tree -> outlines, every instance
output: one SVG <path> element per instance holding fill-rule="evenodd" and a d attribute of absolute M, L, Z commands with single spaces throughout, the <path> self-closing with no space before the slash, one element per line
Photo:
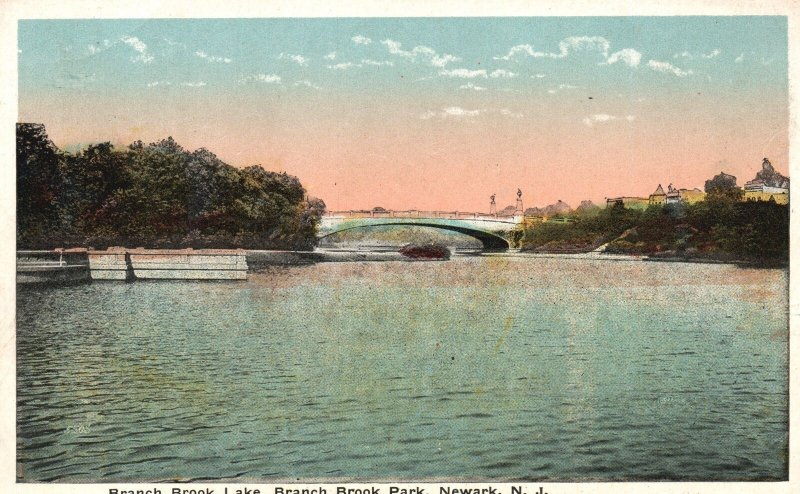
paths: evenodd
<path fill-rule="evenodd" d="M 736 177 L 732 175 L 721 172 L 710 180 L 706 180 L 704 189 L 706 193 L 711 193 L 717 191 L 722 191 L 737 188 Z"/>
<path fill-rule="evenodd" d="M 745 192 L 736 185 L 736 177 L 722 172 L 706 182 L 705 183 L 705 191 L 707 194 L 706 201 L 716 202 L 740 202 Z"/>
<path fill-rule="evenodd" d="M 147 145 L 139 141 L 118 152 L 109 142 L 91 145 L 75 155 L 62 153 L 50 142 L 42 125 L 18 124 L 18 241 L 22 247 L 55 247 L 67 244 L 101 246 L 116 245 L 158 247 L 183 247 L 311 248 L 316 240 L 316 228 L 325 209 L 324 201 L 316 199 L 306 200 L 306 192 L 298 179 L 285 173 L 270 172 L 259 166 L 237 169 L 225 163 L 207 149 L 188 152 L 170 137 Z"/>
<path fill-rule="evenodd" d="M 113 193 L 114 191 L 128 186 L 128 181 L 125 175 L 125 154 L 117 152 L 109 142 L 91 145 L 77 155 L 67 155 L 60 161 L 61 191 L 58 202 L 61 225 L 68 238 L 80 243 L 79 238 L 95 234 L 96 213 Z"/>
<path fill-rule="evenodd" d="M 17 240 L 20 247 L 36 247 L 42 245 L 42 240 L 48 235 L 53 235 L 59 224 L 57 201 L 60 190 L 61 177 L 59 170 L 59 161 L 62 155 L 47 135 L 44 124 L 18 123 L 16 127 L 17 133 L 17 152 L 16 175 L 17 197 Z"/>

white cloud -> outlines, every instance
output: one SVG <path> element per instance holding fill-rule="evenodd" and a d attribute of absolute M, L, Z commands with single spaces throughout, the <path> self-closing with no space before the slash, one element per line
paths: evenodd
<path fill-rule="evenodd" d="M 535 58 L 542 58 L 563 59 L 578 51 L 594 51 L 600 53 L 605 60 L 600 65 L 613 64 L 621 61 L 630 67 L 638 67 L 642 57 L 641 53 L 632 48 L 625 48 L 609 55 L 610 43 L 607 39 L 601 36 L 574 36 L 561 39 L 558 52 L 544 52 L 536 51 L 531 44 L 521 44 L 513 46 L 505 56 L 494 56 L 494 60 L 512 60 L 517 54 L 523 54 Z"/>
<path fill-rule="evenodd" d="M 416 46 L 410 50 L 402 50 L 402 43 L 389 39 L 381 41 L 388 49 L 389 53 L 406 58 L 412 61 L 416 61 L 419 56 L 426 58 L 431 65 L 437 67 L 444 67 L 447 63 L 461 60 L 460 58 L 449 54 L 438 55 L 436 51 L 429 47 L 421 45 Z"/>
<path fill-rule="evenodd" d="M 307 80 L 299 80 L 294 83 L 294 86 L 303 86 L 318 90 L 322 90 L 320 89 L 322 88 L 314 84 Z"/>
<path fill-rule="evenodd" d="M 420 115 L 419 119 L 427 120 L 436 117 L 443 119 L 456 119 L 476 117 L 482 114 L 490 113 L 497 114 L 514 118 L 523 118 L 523 113 L 515 112 L 507 108 L 496 110 L 477 109 L 469 110 L 456 106 L 442 108 L 441 110 L 430 110 Z"/>
<path fill-rule="evenodd" d="M 706 54 L 702 53 L 694 54 L 688 51 L 684 51 L 680 53 L 676 53 L 672 58 L 682 58 L 690 60 L 696 58 L 711 59 L 716 57 L 721 54 L 721 50 L 715 49 L 710 52 Z"/>
<path fill-rule="evenodd" d="M 742 53 L 733 61 L 736 63 L 741 63 L 744 59 L 744 53 Z"/>
<path fill-rule="evenodd" d="M 201 50 L 197 50 L 194 54 L 196 56 L 208 60 L 209 62 L 222 63 L 230 63 L 233 61 L 229 58 L 212 56 Z"/>
<path fill-rule="evenodd" d="M 257 75 L 248 76 L 241 79 L 240 83 L 244 84 L 252 81 L 273 84 L 280 84 L 282 80 L 280 76 L 272 74 L 255 74 Z"/>
<path fill-rule="evenodd" d="M 414 58 L 417 54 L 413 51 L 406 51 L 401 49 L 402 44 L 399 42 L 390 39 L 387 39 L 380 42 L 387 46 L 389 53 L 396 55 L 402 56 L 408 58 Z"/>
<path fill-rule="evenodd" d="M 566 89 L 577 89 L 580 87 L 578 86 L 567 84 L 559 84 L 557 88 L 549 89 L 547 92 L 550 94 L 556 94 L 558 91 Z"/>
<path fill-rule="evenodd" d="M 567 56 L 574 51 L 598 51 L 606 56 L 610 47 L 610 43 L 604 37 L 572 36 L 574 37 L 569 37 L 559 43 L 560 52 L 558 56 L 553 56 L 552 54 L 549 56 L 556 58 L 562 58 Z"/>
<path fill-rule="evenodd" d="M 649 60 L 647 66 L 652 70 L 664 73 L 670 73 L 678 77 L 685 77 L 688 75 L 694 74 L 692 70 L 687 70 L 685 71 L 667 62 L 653 60 Z"/>
<path fill-rule="evenodd" d="M 485 91 L 487 88 L 475 85 L 471 82 L 468 83 L 460 86 L 459 87 L 460 90 L 465 90 L 469 89 L 477 91 Z"/>
<path fill-rule="evenodd" d="M 546 74 L 537 73 L 539 74 L 532 75 L 531 78 L 535 78 L 539 79 L 547 77 L 546 76 Z"/>
<path fill-rule="evenodd" d="M 324 56 L 324 59 L 329 60 L 333 60 L 336 58 L 337 54 L 337 52 L 335 51 L 333 51 Z"/>
<path fill-rule="evenodd" d="M 582 120 L 585 125 L 592 127 L 596 123 L 604 123 L 613 121 L 618 120 L 625 120 L 629 122 L 634 121 L 636 117 L 633 115 L 627 115 L 623 117 L 618 117 L 613 115 L 605 114 L 594 114 L 586 117 Z"/>
<path fill-rule="evenodd" d="M 328 65 L 327 68 L 334 70 L 347 70 L 351 68 L 357 67 L 361 67 L 361 64 L 357 64 L 350 62 L 342 62 L 344 63 L 340 63 L 332 65 Z"/>
<path fill-rule="evenodd" d="M 621 61 L 630 67 L 638 67 L 641 60 L 642 54 L 636 50 L 631 48 L 626 48 L 610 55 L 605 62 L 607 64 L 613 64 Z"/>
<path fill-rule="evenodd" d="M 559 52 L 541 52 L 535 51 L 531 45 L 527 44 L 516 45 L 510 49 L 507 55 L 500 57 L 494 57 L 494 59 L 501 60 L 510 60 L 518 53 L 523 53 L 535 58 L 551 58 L 558 59 L 567 57 L 572 53 L 578 51 L 597 51 L 607 58 L 610 45 L 608 40 L 600 36 L 573 36 L 562 39 L 559 43 Z"/>
<path fill-rule="evenodd" d="M 369 45 L 373 41 L 369 38 L 361 35 L 356 35 L 351 38 L 352 42 L 356 44 L 365 45 Z"/>
<path fill-rule="evenodd" d="M 466 110 L 460 107 L 454 107 L 448 107 L 443 109 L 443 114 L 450 116 L 462 117 L 463 116 L 476 116 L 480 114 L 483 110 Z"/>
<path fill-rule="evenodd" d="M 367 59 L 365 59 L 360 62 L 364 65 L 379 66 L 394 66 L 394 63 L 391 61 L 378 61 Z"/>
<path fill-rule="evenodd" d="M 498 56 L 492 57 L 496 60 L 510 60 L 518 53 L 525 53 L 532 57 L 542 56 L 543 54 L 538 54 L 534 50 L 532 46 L 528 44 L 520 44 L 512 47 L 509 51 L 507 55 L 503 56 Z"/>
<path fill-rule="evenodd" d="M 522 118 L 524 114 L 520 113 L 511 111 L 510 109 L 505 108 L 500 110 L 499 109 L 499 113 L 503 115 L 508 116 L 515 118 Z"/>
<path fill-rule="evenodd" d="M 93 55 L 99 53 L 112 46 L 112 41 L 105 39 L 100 42 L 95 43 L 87 45 L 87 48 L 90 54 Z"/>
<path fill-rule="evenodd" d="M 176 84 L 184 87 L 203 87 L 207 85 L 207 83 L 202 81 L 196 82 L 183 82 Z M 147 84 L 147 87 L 168 86 L 172 86 L 173 83 L 166 81 L 155 81 Z"/>
<path fill-rule="evenodd" d="M 290 60 L 296 63 L 301 66 L 306 66 L 309 60 L 301 55 L 295 54 L 287 54 L 281 53 L 278 57 L 278 59 L 285 59 Z"/>
<path fill-rule="evenodd" d="M 431 65 L 441 68 L 446 66 L 450 62 L 460 61 L 462 58 L 448 54 L 444 54 L 440 56 L 435 54 L 431 59 Z"/>
<path fill-rule="evenodd" d="M 476 70 L 472 70 L 462 68 L 458 69 L 443 70 L 439 71 L 439 75 L 447 77 L 470 78 L 477 78 L 475 77 L 487 78 L 486 70 L 482 69 Z"/>
<path fill-rule="evenodd" d="M 516 76 L 517 74 L 506 70 L 504 69 L 496 69 L 489 74 L 489 77 L 494 78 L 512 78 Z"/>
<path fill-rule="evenodd" d="M 123 36 L 120 40 L 140 54 L 130 59 L 134 62 L 150 63 L 154 61 L 154 57 L 148 52 L 146 44 L 137 37 L 127 36 Z"/>
<path fill-rule="evenodd" d="M 437 116 L 443 119 L 448 118 L 454 118 L 475 117 L 485 111 L 480 109 L 472 110 L 468 110 L 455 106 L 443 108 L 441 111 L 434 111 L 430 110 L 424 113 L 420 117 L 420 119 L 429 119 Z"/>
<path fill-rule="evenodd" d="M 597 36 L 574 36 L 563 39 L 559 43 L 559 53 L 549 52 L 535 52 L 530 45 L 518 45 L 511 50 L 518 49 L 513 53 L 522 52 L 526 52 L 531 56 L 537 58 L 544 57 L 558 59 L 567 57 L 572 53 L 578 51 L 597 51 L 607 58 L 610 45 L 608 40 L 603 37 Z M 514 54 L 509 52 L 508 58 Z"/>
<path fill-rule="evenodd" d="M 136 37 L 127 36 L 123 36 L 120 40 L 127 44 L 131 47 L 136 51 L 140 53 L 145 53 L 147 50 L 147 45 Z"/>

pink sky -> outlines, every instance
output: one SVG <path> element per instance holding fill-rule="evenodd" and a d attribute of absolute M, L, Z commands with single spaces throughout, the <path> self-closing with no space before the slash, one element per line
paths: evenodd
<path fill-rule="evenodd" d="M 525 206 L 543 206 L 561 199 L 574 207 L 586 198 L 598 203 L 617 195 L 648 195 L 659 184 L 702 188 L 705 180 L 722 171 L 736 175 L 740 185 L 754 176 L 766 155 L 781 173 L 787 174 L 787 137 L 786 108 L 771 106 L 757 94 L 740 100 L 738 105 L 720 112 L 719 105 L 700 95 L 691 101 L 676 101 L 667 112 L 662 101 L 642 101 L 622 110 L 620 100 L 605 107 L 618 107 L 616 120 L 586 124 L 581 116 L 595 114 L 580 107 L 586 103 L 577 98 L 550 109 L 551 102 L 534 102 L 518 111 L 524 116 L 508 116 L 488 111 L 473 117 L 422 117 L 431 104 L 422 100 L 414 105 L 383 103 L 381 108 L 352 108 L 347 101 L 328 102 L 326 110 L 304 119 L 302 109 L 320 102 L 313 101 L 296 106 L 252 107 L 247 98 L 222 102 L 213 99 L 175 100 L 169 106 L 158 100 L 136 99 L 126 103 L 97 100 L 75 101 L 70 112 L 62 112 L 63 99 L 44 93 L 20 115 L 22 121 L 44 122 L 52 139 L 59 147 L 109 140 L 123 146 L 137 139 L 149 142 L 171 135 L 188 150 L 205 146 L 231 165 L 244 166 L 259 163 L 268 169 L 297 175 L 312 195 L 323 198 L 331 210 L 382 207 L 475 211 L 488 211 L 489 196 L 496 192 L 498 207 L 513 204 L 517 187 L 523 189 Z M 159 118 L 149 119 L 147 108 L 158 108 Z M 536 119 L 536 111 L 552 115 Z M 636 114 L 630 122 L 622 115 Z"/>

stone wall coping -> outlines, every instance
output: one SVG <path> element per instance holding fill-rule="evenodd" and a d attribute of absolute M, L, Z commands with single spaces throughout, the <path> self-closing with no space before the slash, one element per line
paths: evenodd
<path fill-rule="evenodd" d="M 243 249 L 174 249 L 154 249 L 136 248 L 132 249 L 126 248 L 113 247 L 106 250 L 90 250 L 87 252 L 91 255 L 131 254 L 132 255 L 148 255 L 146 256 L 157 255 L 172 256 L 179 255 L 202 256 L 220 256 L 243 255 L 247 252 Z"/>

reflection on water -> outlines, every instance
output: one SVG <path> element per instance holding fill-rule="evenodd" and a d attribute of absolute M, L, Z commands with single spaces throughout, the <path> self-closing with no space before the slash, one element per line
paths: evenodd
<path fill-rule="evenodd" d="M 461 257 L 448 262 L 329 263 L 269 270 L 241 283 L 175 282 L 99 283 L 75 287 L 18 290 L 18 462 L 21 481 L 47 481 L 240 478 L 257 479 L 608 479 L 787 479 L 788 304 L 786 271 L 737 269 L 732 266 L 521 258 L 517 257 Z"/>

